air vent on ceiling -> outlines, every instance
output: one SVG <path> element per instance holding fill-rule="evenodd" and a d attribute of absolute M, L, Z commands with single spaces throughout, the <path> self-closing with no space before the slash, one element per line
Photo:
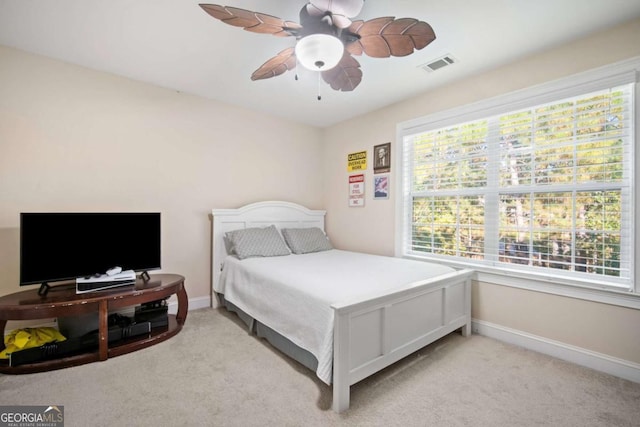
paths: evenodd
<path fill-rule="evenodd" d="M 428 72 L 432 72 L 451 65 L 459 61 L 453 56 L 448 54 L 433 60 L 427 63 L 419 66 Z"/>

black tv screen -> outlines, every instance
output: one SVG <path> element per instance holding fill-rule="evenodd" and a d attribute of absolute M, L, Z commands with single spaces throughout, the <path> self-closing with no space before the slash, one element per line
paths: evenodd
<path fill-rule="evenodd" d="M 21 213 L 20 224 L 20 284 L 24 285 L 67 280 L 99 274 L 103 274 L 112 267 L 120 267 L 124 270 L 147 271 L 161 268 L 161 240 L 160 213 Z"/>

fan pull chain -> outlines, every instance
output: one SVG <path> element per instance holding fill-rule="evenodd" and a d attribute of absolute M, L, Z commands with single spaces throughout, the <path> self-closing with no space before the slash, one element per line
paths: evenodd
<path fill-rule="evenodd" d="M 320 101 L 321 99 L 321 72 L 318 72 L 318 91 L 317 100 Z"/>

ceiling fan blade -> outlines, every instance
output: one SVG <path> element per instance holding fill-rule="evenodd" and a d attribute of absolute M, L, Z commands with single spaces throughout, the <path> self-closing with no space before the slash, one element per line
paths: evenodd
<path fill-rule="evenodd" d="M 295 51 L 293 46 L 282 51 L 272 58 L 267 61 L 252 74 L 251 79 L 252 81 L 270 78 L 283 74 L 283 73 L 296 67 L 296 62 Z"/>
<path fill-rule="evenodd" d="M 324 81 L 330 85 L 332 89 L 345 92 L 354 90 L 360 83 L 362 79 L 362 73 L 359 62 L 347 52 L 345 52 L 341 60 L 336 67 L 321 73 Z"/>
<path fill-rule="evenodd" d="M 369 56 L 379 58 L 383 58 L 391 56 L 405 56 L 423 48 L 432 42 L 436 37 L 432 27 L 425 22 L 410 18 L 381 17 L 367 21 L 356 21 L 349 27 L 349 31 L 360 36 L 359 40 L 354 41 L 347 46 L 347 51 L 358 56 L 363 52 Z"/>
<path fill-rule="evenodd" d="M 241 27 L 248 31 L 257 33 L 270 34 L 277 36 L 295 36 L 302 27 L 297 23 L 289 21 L 285 21 L 280 18 L 261 13 L 233 7 L 229 7 L 213 4 L 200 4 L 200 7 L 211 16 L 227 24 L 238 27 Z"/>

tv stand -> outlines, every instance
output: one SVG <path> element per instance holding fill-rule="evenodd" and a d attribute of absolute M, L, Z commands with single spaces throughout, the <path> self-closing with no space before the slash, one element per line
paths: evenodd
<path fill-rule="evenodd" d="M 0 373 L 9 374 L 19 374 L 41 372 L 99 361 L 145 348 L 171 338 L 181 330 L 185 322 L 188 308 L 188 301 L 184 283 L 184 277 L 176 274 L 152 274 L 147 282 L 139 278 L 132 287 L 119 288 L 80 294 L 76 294 L 75 288 L 60 286 L 60 291 L 50 294 L 40 295 L 40 290 L 32 289 L 0 297 L 0 331 L 4 337 L 7 320 L 24 320 L 66 317 L 94 312 L 98 313 L 98 347 L 78 354 L 16 366 L 9 366 L 8 360 L 0 359 Z M 167 298 L 175 294 L 178 300 L 178 309 L 176 315 L 169 315 L 168 326 L 153 328 L 150 334 L 129 338 L 110 344 L 108 340 L 108 319 L 109 311 Z M 5 348 L 4 339 L 0 339 L 0 351 Z"/>

